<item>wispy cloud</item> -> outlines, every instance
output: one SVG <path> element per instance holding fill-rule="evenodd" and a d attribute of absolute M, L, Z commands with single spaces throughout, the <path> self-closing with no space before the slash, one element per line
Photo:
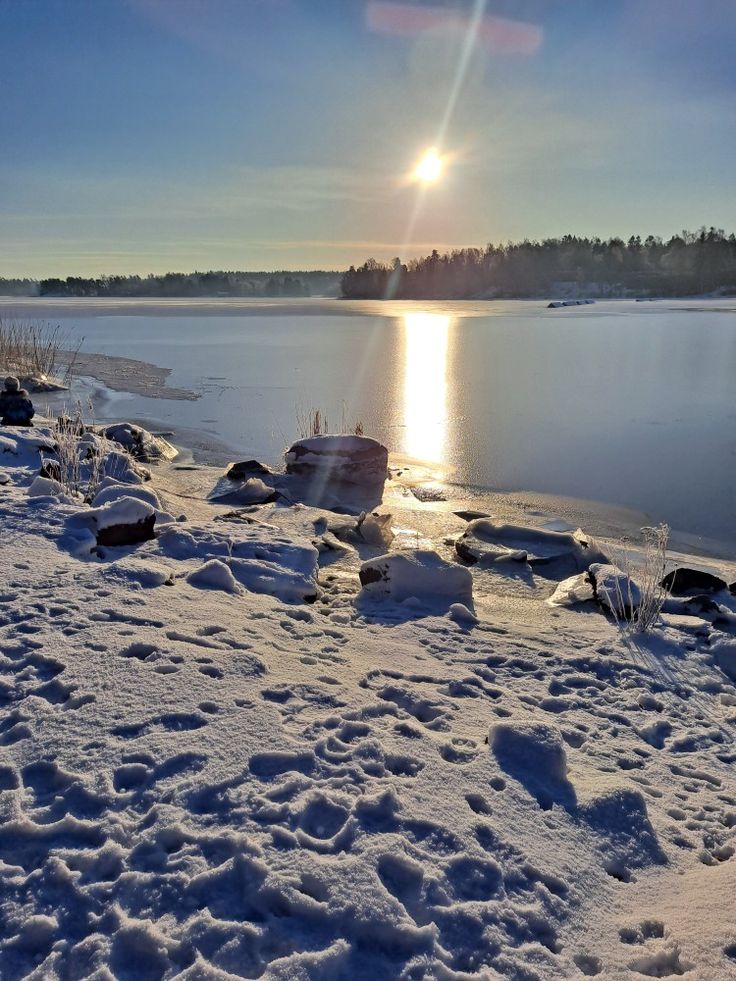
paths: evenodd
<path fill-rule="evenodd" d="M 450 31 L 464 34 L 468 31 L 472 18 L 454 8 L 372 0 L 366 6 L 366 20 L 370 29 L 379 33 L 396 36 L 415 37 L 426 32 Z M 493 54 L 512 55 L 532 55 L 539 49 L 543 38 L 543 31 L 540 25 L 485 14 L 481 19 L 476 31 L 476 41 Z"/>

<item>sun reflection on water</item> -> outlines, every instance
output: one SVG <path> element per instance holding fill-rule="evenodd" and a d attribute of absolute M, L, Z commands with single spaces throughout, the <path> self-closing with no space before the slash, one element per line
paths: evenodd
<path fill-rule="evenodd" d="M 432 313 L 411 313 L 405 315 L 403 323 L 404 337 L 404 453 L 411 457 L 433 463 L 445 463 L 447 456 L 447 363 L 450 316 Z"/>

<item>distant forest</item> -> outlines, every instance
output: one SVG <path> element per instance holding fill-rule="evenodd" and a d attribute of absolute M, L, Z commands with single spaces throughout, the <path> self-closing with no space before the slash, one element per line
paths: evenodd
<path fill-rule="evenodd" d="M 40 279 L 0 279 L 0 295 L 72 297 L 140 297 L 144 298 L 225 297 L 286 297 L 335 296 L 339 293 L 340 273 L 327 271 L 271 272 L 210 271 L 187 273 L 168 273 L 160 275 L 135 276 L 107 275 L 96 278 L 74 277 Z"/>
<path fill-rule="evenodd" d="M 461 249 L 441 254 L 436 250 L 424 258 L 384 263 L 372 259 L 343 273 L 332 271 L 289 271 L 267 272 L 216 271 L 139 276 L 108 275 L 95 278 L 0 279 L 0 295 L 72 297 L 137 297 L 141 298 L 236 297 L 247 298 L 276 297 L 340 296 L 352 299 L 442 299 L 646 297 L 712 294 L 736 295 L 736 236 L 720 229 L 703 227 L 697 232 L 685 231 L 666 240 L 656 236 L 602 239 L 572 236 Z"/>
<path fill-rule="evenodd" d="M 435 250 L 429 256 L 403 263 L 398 259 L 387 265 L 370 258 L 359 268 L 351 267 L 340 280 L 343 298 L 449 299 L 500 298 L 644 297 L 693 295 L 715 293 L 736 294 L 736 236 L 712 227 L 695 232 L 685 231 L 666 240 L 654 236 L 604 240 L 568 235 L 558 238 L 462 249 L 442 254 Z"/>

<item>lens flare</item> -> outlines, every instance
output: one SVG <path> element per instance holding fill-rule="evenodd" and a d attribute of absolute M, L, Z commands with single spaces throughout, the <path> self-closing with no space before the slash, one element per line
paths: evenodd
<path fill-rule="evenodd" d="M 436 182 L 441 177 L 444 167 L 444 161 L 434 146 L 427 150 L 419 161 L 414 171 L 414 176 L 415 180 L 427 184 Z"/>

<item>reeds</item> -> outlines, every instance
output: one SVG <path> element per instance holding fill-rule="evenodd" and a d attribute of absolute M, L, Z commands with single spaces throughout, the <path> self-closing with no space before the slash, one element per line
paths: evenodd
<path fill-rule="evenodd" d="M 42 382 L 55 378 L 63 366 L 63 382 L 71 377 L 75 360 L 81 345 L 81 340 L 72 350 L 64 350 L 69 339 L 59 326 L 40 321 L 0 316 L 0 372 L 15 375 L 22 379 L 33 378 Z"/>

